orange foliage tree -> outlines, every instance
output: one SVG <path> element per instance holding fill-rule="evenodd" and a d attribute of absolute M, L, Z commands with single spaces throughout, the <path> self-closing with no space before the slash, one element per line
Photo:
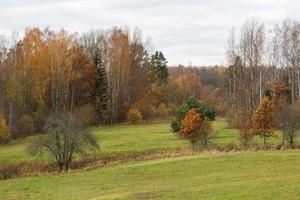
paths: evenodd
<path fill-rule="evenodd" d="M 195 145 L 195 144 L 200 143 L 205 148 L 207 148 L 209 140 L 213 137 L 211 136 L 212 130 L 212 128 L 211 123 L 208 118 L 204 118 L 202 119 L 200 115 L 196 111 L 195 109 L 191 109 L 182 121 L 181 124 L 180 132 L 184 138 L 188 139 L 192 144 L 194 149 Z"/>
<path fill-rule="evenodd" d="M 266 145 L 266 139 L 274 135 L 274 130 L 273 107 L 273 103 L 268 97 L 264 97 L 262 101 L 256 111 L 254 112 L 253 117 L 253 131 L 255 135 L 260 135 L 264 140 L 264 145 Z"/>

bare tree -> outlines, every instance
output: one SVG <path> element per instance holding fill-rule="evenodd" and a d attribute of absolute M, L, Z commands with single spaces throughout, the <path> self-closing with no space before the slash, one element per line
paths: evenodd
<path fill-rule="evenodd" d="M 297 105 L 294 103 L 292 104 L 286 104 L 277 111 L 276 116 L 276 120 L 277 128 L 282 131 L 283 135 L 282 142 L 283 144 L 285 140 L 287 141 L 289 145 L 293 145 L 296 136 L 296 132 L 299 128 L 300 127 L 300 123 L 299 118 L 300 120 L 300 114 L 299 105 Z"/>
<path fill-rule="evenodd" d="M 263 70 L 262 59 L 263 61 L 264 48 L 265 36 L 264 25 L 256 19 L 250 19 L 246 21 L 241 30 L 240 50 L 240 54 L 242 58 L 244 66 L 249 69 L 250 75 L 249 93 L 248 95 L 250 99 L 249 102 L 249 107 L 252 112 L 255 108 L 262 99 L 263 95 Z"/>
<path fill-rule="evenodd" d="M 4 77 L 4 71 L 3 73 L 4 64 L 7 54 L 8 49 L 6 45 L 6 41 L 7 41 L 5 37 L 0 35 L 0 114 L 4 107 Z"/>
<path fill-rule="evenodd" d="M 282 68 L 283 68 L 281 64 L 282 62 L 281 60 L 282 58 L 280 54 L 281 32 L 278 25 L 276 24 L 272 30 L 270 31 L 270 35 L 267 46 L 267 58 L 268 64 L 271 70 L 269 70 L 269 75 L 268 79 L 271 84 L 270 88 L 275 94 L 276 92 L 276 83 L 281 80 L 282 80 Z"/>
<path fill-rule="evenodd" d="M 300 26 L 299 22 L 296 21 L 291 19 L 286 19 L 283 23 L 281 29 L 281 50 L 282 62 L 282 66 L 284 66 L 287 72 L 288 79 L 291 86 L 292 92 L 292 99 L 294 100 L 299 96 L 300 90 Z"/>
<path fill-rule="evenodd" d="M 80 122 L 79 118 L 69 113 L 60 113 L 58 114 L 54 114 L 47 120 L 45 128 L 46 134 L 42 136 L 37 140 L 32 143 L 27 147 L 27 151 L 34 155 L 43 154 L 49 154 L 54 157 L 61 172 L 62 171 L 68 171 L 73 160 L 78 156 L 87 154 L 100 148 L 93 134 L 86 129 L 80 126 Z"/>
<path fill-rule="evenodd" d="M 237 75 L 236 64 L 236 53 L 235 34 L 235 30 L 233 27 L 230 32 L 229 39 L 228 37 L 227 44 L 227 50 L 226 52 L 227 56 L 227 60 L 228 66 L 230 66 L 228 70 L 228 74 L 230 78 L 228 80 L 228 84 L 229 92 L 228 97 L 232 104 L 233 102 L 236 107 L 236 85 L 237 80 L 236 73 Z"/>

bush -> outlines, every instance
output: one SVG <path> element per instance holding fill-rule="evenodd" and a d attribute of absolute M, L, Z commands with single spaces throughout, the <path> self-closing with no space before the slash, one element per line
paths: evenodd
<path fill-rule="evenodd" d="M 0 144 L 4 144 L 8 142 L 9 140 L 10 134 L 10 130 L 8 126 L 7 127 L 7 123 L 5 119 L 6 118 L 4 118 L 0 116 Z"/>
<path fill-rule="evenodd" d="M 127 120 L 129 121 L 133 124 L 134 124 L 142 120 L 142 118 L 143 118 L 141 113 L 138 109 L 134 108 L 132 108 L 128 110 L 127 115 Z"/>
<path fill-rule="evenodd" d="M 195 109 L 191 109 L 181 122 L 180 132 L 184 138 L 188 139 L 194 147 L 197 143 L 202 145 L 204 147 L 202 148 L 207 148 L 209 140 L 213 137 L 211 136 L 212 130 L 212 128 L 211 123 L 208 118 L 201 118 L 201 116 L 197 113 Z"/>
<path fill-rule="evenodd" d="M 74 159 L 92 152 L 99 149 L 99 145 L 94 135 L 87 129 L 83 125 L 73 113 L 55 113 L 48 118 L 44 129 L 46 133 L 42 137 L 38 137 L 37 140 L 28 145 L 26 150 L 33 155 L 41 155 L 46 154 L 50 155 L 54 157 L 58 167 L 59 167 L 60 171 L 69 171 L 70 166 Z"/>
<path fill-rule="evenodd" d="M 33 118 L 29 115 L 22 115 L 17 121 L 15 125 L 15 127 L 13 133 L 13 137 L 17 138 L 20 137 L 24 137 L 33 134 L 35 131 L 35 127 Z"/>
<path fill-rule="evenodd" d="M 171 127 L 173 131 L 174 132 L 178 132 L 181 126 L 181 121 L 183 120 L 190 110 L 194 109 L 199 115 L 202 119 L 206 118 L 211 121 L 215 119 L 216 115 L 216 112 L 213 106 L 200 102 L 193 98 L 191 98 L 184 104 L 178 108 L 176 115 L 176 119 L 171 123 Z"/>
<path fill-rule="evenodd" d="M 192 109 L 184 118 L 181 123 L 180 132 L 184 138 L 188 139 L 193 144 L 195 144 L 197 141 L 199 136 L 199 132 L 201 125 L 201 119 L 199 115 L 195 110 L 196 109 Z"/>
<path fill-rule="evenodd" d="M 245 119 L 245 121 L 242 127 L 242 129 L 240 129 L 240 135 L 239 139 L 241 143 L 244 147 L 248 147 L 248 146 L 250 142 L 254 137 L 254 135 L 251 128 L 252 128 L 251 119 L 251 118 L 249 119 Z"/>
<path fill-rule="evenodd" d="M 181 123 L 179 119 L 176 119 L 171 122 L 171 127 L 174 133 L 175 132 L 176 133 L 180 131 Z"/>
<path fill-rule="evenodd" d="M 155 114 L 153 112 L 152 114 L 153 108 L 153 106 L 151 104 L 151 100 L 149 96 L 150 95 L 145 94 L 145 97 L 142 99 L 141 99 L 138 101 L 133 105 L 130 107 L 138 109 L 141 113 L 143 117 L 143 119 L 152 119 Z"/>

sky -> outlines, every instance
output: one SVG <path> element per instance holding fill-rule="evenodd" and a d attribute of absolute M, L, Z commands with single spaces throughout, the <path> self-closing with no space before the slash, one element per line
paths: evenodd
<path fill-rule="evenodd" d="M 265 23 L 267 30 L 272 27 L 275 23 L 280 22 L 287 17 L 298 18 L 297 13 L 300 9 L 300 4 L 299 0 L 84 0 L 0 0 L 0 34 L 8 35 L 15 31 L 22 33 L 26 27 L 38 27 L 42 28 L 49 27 L 52 29 L 57 30 L 63 27 L 68 31 L 82 33 L 94 29 L 105 29 L 115 26 L 123 26 L 127 25 L 131 28 L 138 27 L 143 30 L 143 35 L 145 40 L 151 39 L 153 49 L 162 51 L 167 59 L 170 65 L 178 65 L 178 64 L 203 66 L 212 65 L 226 64 L 226 59 L 225 54 L 228 35 L 233 26 L 238 31 L 244 22 L 250 18 L 259 18 L 261 22 Z"/>

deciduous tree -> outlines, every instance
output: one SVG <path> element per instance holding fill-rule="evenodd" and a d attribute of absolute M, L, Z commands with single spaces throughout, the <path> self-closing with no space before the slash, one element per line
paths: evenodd
<path fill-rule="evenodd" d="M 131 122 L 131 124 L 135 124 L 140 121 L 141 121 L 143 117 L 141 113 L 138 109 L 134 108 L 132 108 L 128 110 L 127 115 L 127 120 Z"/>
<path fill-rule="evenodd" d="M 93 134 L 87 129 L 81 126 L 80 121 L 73 115 L 69 113 L 56 113 L 50 117 L 47 121 L 45 128 L 46 134 L 41 136 L 27 147 L 27 151 L 34 155 L 47 153 L 54 157 L 61 172 L 62 171 L 68 171 L 73 160 L 78 156 L 86 155 L 88 153 L 95 150 L 99 149 L 99 145 L 96 140 Z"/>
<path fill-rule="evenodd" d="M 8 142 L 10 137 L 10 130 L 4 117 L 0 116 L 0 144 L 4 144 Z"/>
<path fill-rule="evenodd" d="M 264 97 L 261 103 L 256 110 L 253 115 L 253 128 L 254 134 L 259 135 L 263 138 L 264 142 L 264 145 L 266 145 L 266 139 L 274 135 L 274 131 L 273 104 L 271 100 L 267 97 Z"/>

